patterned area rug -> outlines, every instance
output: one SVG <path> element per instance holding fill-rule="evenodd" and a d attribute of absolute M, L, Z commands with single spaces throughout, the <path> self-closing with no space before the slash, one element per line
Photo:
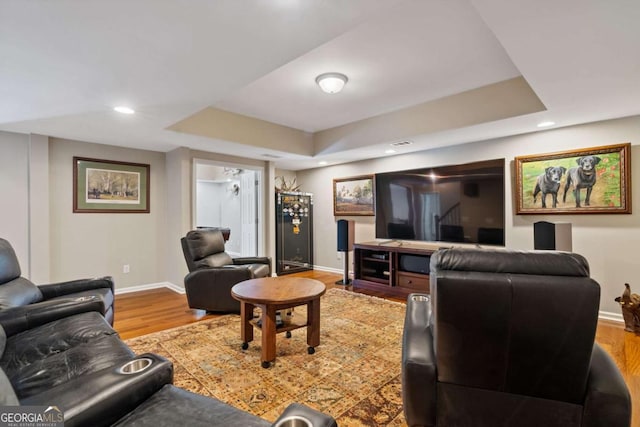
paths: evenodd
<path fill-rule="evenodd" d="M 137 353 L 152 352 L 165 356 L 174 363 L 174 384 L 191 391 L 216 398 L 273 422 L 290 402 L 299 402 L 334 416 L 341 427 L 362 426 L 406 426 L 402 413 L 400 374 L 401 358 L 401 338 L 406 305 L 338 289 L 331 289 L 321 298 L 321 342 L 312 356 L 307 353 L 306 328 L 294 330 L 289 340 L 282 334 L 277 334 L 276 361 L 269 369 L 262 369 L 260 362 L 260 331 L 255 331 L 253 340 L 246 351 L 241 350 L 239 315 L 228 315 L 128 340 L 127 344 Z M 294 316 L 306 316 L 306 306 L 295 307 Z"/>

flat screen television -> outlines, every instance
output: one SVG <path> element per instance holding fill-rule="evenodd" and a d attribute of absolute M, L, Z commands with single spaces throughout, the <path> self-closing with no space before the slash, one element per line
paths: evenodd
<path fill-rule="evenodd" d="M 460 242 L 504 246 L 505 203 L 504 184 L 504 158 L 465 164 L 417 169 L 375 174 L 375 217 L 376 235 L 377 239 L 433 241 L 456 243 Z"/>

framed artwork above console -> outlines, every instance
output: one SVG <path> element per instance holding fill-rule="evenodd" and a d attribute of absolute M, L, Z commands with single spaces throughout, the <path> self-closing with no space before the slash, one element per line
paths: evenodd
<path fill-rule="evenodd" d="M 614 145 L 535 155 L 515 157 L 515 180 L 516 214 L 576 214 L 631 213 L 631 197 L 630 193 L 631 173 L 631 157 L 630 142 Z"/>

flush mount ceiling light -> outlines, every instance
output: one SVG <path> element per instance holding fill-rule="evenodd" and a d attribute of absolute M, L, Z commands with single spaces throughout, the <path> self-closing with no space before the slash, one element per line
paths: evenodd
<path fill-rule="evenodd" d="M 339 73 L 332 72 L 330 73 L 325 73 L 320 75 L 316 77 L 316 82 L 325 93 L 333 94 L 341 91 L 348 80 L 347 76 L 343 74 Z"/>
<path fill-rule="evenodd" d="M 136 111 L 131 108 L 126 106 L 117 106 L 113 109 L 117 112 L 124 114 L 134 114 L 135 112 Z"/>

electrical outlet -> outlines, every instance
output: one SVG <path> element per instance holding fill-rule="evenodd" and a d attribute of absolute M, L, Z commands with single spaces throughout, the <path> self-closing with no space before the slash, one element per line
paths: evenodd
<path fill-rule="evenodd" d="M 342 252 L 337 252 L 337 260 L 342 260 L 343 255 Z"/>
<path fill-rule="evenodd" d="M 123 273 L 127 274 L 128 273 L 130 272 L 130 266 L 129 264 L 125 264 L 124 266 L 123 264 Z"/>

